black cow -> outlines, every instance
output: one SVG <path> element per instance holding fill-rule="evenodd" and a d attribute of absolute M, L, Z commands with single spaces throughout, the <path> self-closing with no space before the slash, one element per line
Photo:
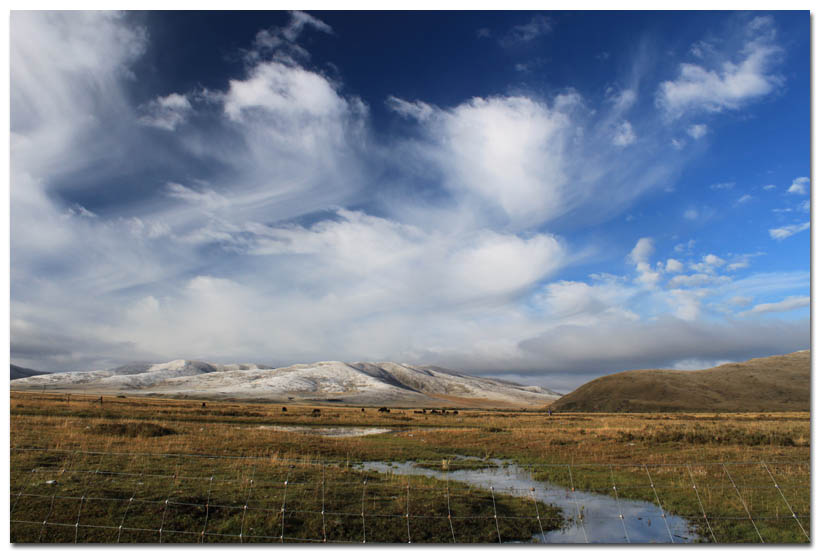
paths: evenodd
<path fill-rule="evenodd" d="M 312 412 L 312 416 L 317 417 L 317 416 L 321 416 L 321 410 L 317 408 L 314 408 Z"/>

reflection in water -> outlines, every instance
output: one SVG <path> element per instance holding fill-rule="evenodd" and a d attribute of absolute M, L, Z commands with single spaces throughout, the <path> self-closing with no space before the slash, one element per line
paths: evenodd
<path fill-rule="evenodd" d="M 300 426 L 288 426 L 274 425 L 272 426 L 259 426 L 260 429 L 269 429 L 277 431 L 291 432 L 308 435 L 316 435 L 326 437 L 337 437 L 341 438 L 348 437 L 357 437 L 391 432 L 393 430 L 389 428 L 361 427 L 340 426 L 328 427 Z"/>
<path fill-rule="evenodd" d="M 502 461 L 493 459 L 488 462 L 496 466 L 477 469 L 454 469 L 444 472 L 419 467 L 412 462 L 397 463 L 363 462 L 357 468 L 395 474 L 424 476 L 461 482 L 510 495 L 530 498 L 534 495 L 537 500 L 560 507 L 567 521 L 562 528 L 533 536 L 534 541 L 550 543 L 677 543 L 693 542 L 699 539 L 685 519 L 662 511 L 656 504 L 643 501 L 621 499 L 591 492 L 575 491 L 546 482 L 536 481 L 528 471 L 513 464 L 502 465 Z"/>

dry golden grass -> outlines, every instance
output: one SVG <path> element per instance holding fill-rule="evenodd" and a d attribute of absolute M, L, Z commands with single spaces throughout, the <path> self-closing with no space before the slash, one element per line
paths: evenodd
<path fill-rule="evenodd" d="M 602 377 L 587 383 L 556 401 L 552 406 L 553 410 L 581 412 L 666 412 L 809 411 L 810 405 L 811 353 L 807 350 L 784 355 L 753 359 L 740 363 L 731 363 L 708 369 L 694 371 L 674 370 L 637 370 L 618 373 Z"/>
<path fill-rule="evenodd" d="M 721 467 L 726 462 L 743 490 L 745 502 L 774 522 L 765 527 L 765 541 L 805 542 L 780 498 L 760 463 L 766 461 L 801 517 L 809 514 L 810 413 L 804 412 L 711 414 L 686 413 L 656 414 L 547 413 L 530 411 L 460 410 L 459 415 L 424 415 L 407 408 L 379 414 L 375 408 L 321 407 L 321 416 L 313 416 L 314 405 L 283 405 L 209 402 L 164 399 L 105 397 L 101 406 L 96 397 L 87 397 L 14 392 L 11 396 L 11 446 L 19 448 L 32 447 L 53 450 L 235 456 L 235 470 L 247 468 L 247 457 L 265 458 L 272 463 L 338 462 L 342 468 L 354 461 L 375 460 L 389 461 L 416 460 L 432 467 L 459 468 L 455 455 L 506 459 L 522 464 L 535 464 L 535 477 L 568 486 L 566 465 L 576 467 L 575 487 L 609 493 L 611 464 L 616 466 L 620 496 L 654 501 L 647 479 L 647 468 L 663 494 L 664 507 L 696 521 L 701 508 L 692 492 L 691 478 L 697 481 L 705 507 L 718 518 L 727 518 L 714 529 L 717 541 L 754 541 L 758 539 L 745 518 L 744 508 Z M 272 425 L 367 426 L 391 428 L 391 433 L 341 439 L 273 430 Z M 150 423 L 169 431 L 143 432 L 124 429 L 145 428 Z"/>

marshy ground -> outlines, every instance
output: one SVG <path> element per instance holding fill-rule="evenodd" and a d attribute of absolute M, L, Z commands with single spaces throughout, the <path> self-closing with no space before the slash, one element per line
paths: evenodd
<path fill-rule="evenodd" d="M 209 402 L 129 397 L 89 397 L 61 394 L 11 393 L 11 539 L 18 542 L 290 541 L 471 542 L 529 541 L 537 534 L 576 522 L 578 512 L 561 511 L 532 497 L 518 497 L 445 478 L 451 470 L 481 468 L 483 460 L 497 459 L 527 469 L 534 479 L 572 490 L 650 502 L 686 519 L 703 541 L 805 543 L 810 532 L 810 413 L 676 414 L 568 414 L 533 411 L 461 409 L 458 414 L 434 415 L 394 408 L 388 413 L 369 408 L 304 405 L 280 404 Z M 412 462 L 445 474 L 444 478 L 363 472 L 359 461 Z M 390 432 L 339 437 L 289 431 L 293 426 L 380 428 Z"/>

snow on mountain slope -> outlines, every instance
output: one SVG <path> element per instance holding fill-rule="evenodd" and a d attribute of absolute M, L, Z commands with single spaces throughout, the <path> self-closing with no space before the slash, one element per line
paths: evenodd
<path fill-rule="evenodd" d="M 194 377 L 209 373 L 247 370 L 264 368 L 271 371 L 272 367 L 253 365 L 221 365 L 195 361 L 175 360 L 170 362 L 157 364 L 147 363 L 137 363 L 106 370 L 83 372 L 54 373 L 16 380 L 11 388 L 17 389 L 45 387 L 49 389 L 80 389 L 87 388 L 97 390 L 135 390 L 159 384 L 167 380 L 182 377 Z"/>
<path fill-rule="evenodd" d="M 192 397 L 221 397 L 277 400 L 302 399 L 317 401 L 330 400 L 364 404 L 397 403 L 438 405 L 443 402 L 484 401 L 494 404 L 541 405 L 557 399 L 559 395 L 547 389 L 470 376 L 437 367 L 419 367 L 395 363 L 347 363 L 331 361 L 277 368 L 245 364 L 221 365 L 196 361 L 177 360 L 159 364 L 133 364 L 106 371 L 96 371 L 81 373 L 58 373 L 16 380 L 12 384 L 13 389 L 36 389 L 100 391 L 123 391 Z"/>

